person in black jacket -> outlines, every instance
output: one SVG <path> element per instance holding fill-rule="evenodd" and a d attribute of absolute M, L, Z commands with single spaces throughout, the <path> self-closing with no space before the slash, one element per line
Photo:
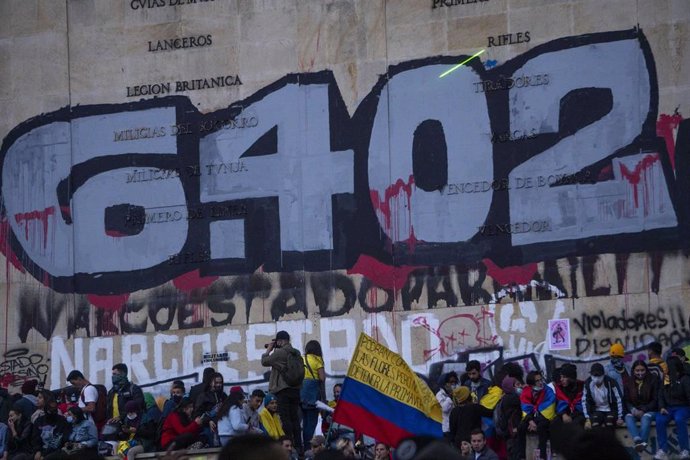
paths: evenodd
<path fill-rule="evenodd" d="M 449 430 L 451 443 L 461 450 L 464 443 L 469 450 L 472 431 L 481 427 L 481 420 L 482 416 L 486 416 L 491 417 L 492 412 L 479 404 L 471 401 L 470 389 L 466 386 L 460 386 L 453 391 L 453 398 L 456 405 L 451 412 L 449 416 Z"/>
<path fill-rule="evenodd" d="M 629 412 L 625 417 L 625 421 L 629 432 L 635 444 L 635 448 L 637 452 L 641 452 L 646 449 L 652 422 L 655 418 L 658 404 L 659 383 L 659 379 L 648 371 L 646 363 L 641 360 L 633 362 L 632 371 L 632 376 L 624 380 L 624 397 Z M 638 420 L 640 424 L 639 430 L 637 424 Z"/>
<path fill-rule="evenodd" d="M 144 407 L 144 397 L 141 388 L 128 380 L 128 369 L 126 364 L 122 363 L 118 363 L 112 367 L 112 386 L 107 395 L 107 413 L 108 423 L 113 423 L 122 421 L 126 415 L 125 405 L 130 401 L 136 402 L 139 407 Z M 117 404 L 114 403 L 117 398 Z"/>
<path fill-rule="evenodd" d="M 683 363 L 678 357 L 670 357 L 667 362 L 669 370 L 669 383 L 659 390 L 659 411 L 656 416 L 656 428 L 659 448 L 654 459 L 663 460 L 668 458 L 668 438 L 666 429 L 668 424 L 671 420 L 675 420 L 678 442 L 681 450 L 680 459 L 689 459 L 690 455 L 687 424 L 690 419 L 690 376 L 684 374 Z"/>
<path fill-rule="evenodd" d="M 46 413 L 37 419 L 33 426 L 31 437 L 31 447 L 34 460 L 41 460 L 45 458 L 59 457 L 64 454 L 60 451 L 68 440 L 71 432 L 71 427 L 64 417 L 58 413 L 57 402 L 51 401 L 45 405 L 44 412 Z"/>
<path fill-rule="evenodd" d="M 7 451 L 9 460 L 19 459 L 24 457 L 29 458 L 32 452 L 31 447 L 31 433 L 33 425 L 31 424 L 29 419 L 24 417 L 22 413 L 21 407 L 14 406 L 9 410 L 8 421 L 8 425 L 9 431 Z"/>

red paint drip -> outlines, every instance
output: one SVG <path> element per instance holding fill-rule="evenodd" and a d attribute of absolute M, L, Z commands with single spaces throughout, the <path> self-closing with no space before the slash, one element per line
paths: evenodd
<path fill-rule="evenodd" d="M 527 284 L 532 280 L 534 275 L 537 271 L 537 263 L 532 263 L 521 266 L 498 267 L 492 260 L 486 258 L 481 261 L 487 267 L 487 274 L 500 284 L 504 286 L 513 285 L 511 284 L 523 285 Z"/>
<path fill-rule="evenodd" d="M 173 280 L 173 284 L 180 290 L 184 292 L 190 292 L 195 289 L 202 289 L 211 285 L 214 281 L 218 279 L 218 276 L 201 276 L 199 270 L 197 269 L 179 276 Z"/>
<path fill-rule="evenodd" d="M 384 217 L 384 224 L 386 232 L 395 243 L 401 241 L 407 243 L 412 252 L 415 246 L 418 241 L 415 236 L 411 218 L 411 197 L 414 185 L 414 176 L 410 175 L 407 182 L 399 179 L 385 190 L 383 199 L 382 201 L 378 190 L 370 190 L 370 198 L 373 205 L 374 209 Z M 400 232 L 397 226 L 397 219 L 394 219 L 399 211 L 400 207 L 399 200 L 401 192 L 405 195 L 406 199 L 409 228 L 407 233 L 409 237 L 402 241 L 399 236 Z M 397 228 L 393 228 L 393 220 Z"/>
<path fill-rule="evenodd" d="M 622 163 L 620 165 L 620 171 L 622 175 L 634 188 L 634 199 L 635 207 L 639 207 L 638 190 L 638 186 L 640 182 L 642 173 L 652 167 L 659 159 L 659 154 L 647 154 L 635 167 L 632 172 Z"/>
<path fill-rule="evenodd" d="M 105 234 L 111 237 L 116 238 L 124 237 L 128 236 L 128 235 L 119 231 L 115 230 L 106 230 Z"/>
<path fill-rule="evenodd" d="M 88 301 L 93 305 L 98 308 L 109 311 L 117 311 L 121 309 L 127 301 L 129 297 L 129 292 L 124 294 L 116 295 L 102 295 L 88 294 L 87 297 Z"/>
<path fill-rule="evenodd" d="M 371 281 L 377 286 L 389 290 L 399 291 L 406 282 L 409 275 L 412 271 L 425 267 L 417 266 L 408 266 L 394 267 L 385 264 L 368 255 L 360 255 L 357 261 L 353 267 L 346 272 L 349 274 L 361 274 Z"/>
<path fill-rule="evenodd" d="M 676 113 L 672 115 L 661 114 L 656 125 L 656 134 L 664 138 L 672 167 L 675 169 L 675 148 L 674 129 L 675 131 L 683 120 L 682 114 Z"/>
<path fill-rule="evenodd" d="M 7 219 L 4 215 L 0 220 L 0 250 L 6 257 L 6 262 L 11 264 L 18 270 L 24 274 L 25 270 L 18 258 L 11 248 L 10 241 L 10 227 Z"/>
<path fill-rule="evenodd" d="M 71 217 L 71 210 L 69 206 L 61 206 L 60 208 L 61 212 L 63 215 Z"/>
<path fill-rule="evenodd" d="M 55 208 L 53 206 L 46 208 L 42 211 L 32 211 L 25 213 L 21 213 L 15 214 L 15 220 L 19 226 L 24 222 L 25 236 L 26 240 L 29 240 L 29 221 L 38 220 L 43 224 L 43 247 L 47 247 L 48 227 L 48 217 L 55 214 Z"/>

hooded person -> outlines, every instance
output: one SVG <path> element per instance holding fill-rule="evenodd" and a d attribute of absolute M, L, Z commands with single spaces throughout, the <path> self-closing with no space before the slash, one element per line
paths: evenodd
<path fill-rule="evenodd" d="M 469 446 L 472 431 L 477 428 L 481 428 L 482 416 L 491 416 L 491 412 L 481 406 L 477 403 L 472 402 L 471 389 L 464 385 L 456 388 L 453 392 L 453 398 L 455 405 L 449 416 L 449 437 L 452 444 L 459 448 L 465 443 Z"/>
<path fill-rule="evenodd" d="M 493 416 L 494 427 L 497 435 L 505 440 L 509 459 L 514 460 L 519 460 L 523 456 L 518 438 L 518 428 L 522 418 L 522 414 L 520 396 L 522 392 L 522 386 L 516 378 L 509 376 L 505 376 L 501 384 L 503 395 L 494 409 Z"/>
<path fill-rule="evenodd" d="M 630 374 L 624 362 L 625 354 L 625 349 L 621 343 L 616 342 L 610 346 L 609 354 L 610 358 L 610 362 L 605 365 L 605 374 L 615 381 L 620 389 L 622 389 L 624 385 L 624 381 L 630 377 Z"/>
<path fill-rule="evenodd" d="M 266 393 L 264 400 L 264 407 L 259 412 L 259 418 L 262 431 L 266 433 L 272 439 L 277 440 L 285 435 L 280 418 L 278 414 L 278 402 L 274 395 L 270 393 Z"/>
<path fill-rule="evenodd" d="M 15 402 L 13 405 L 21 411 L 26 420 L 29 420 L 36 409 L 37 403 L 36 389 L 38 384 L 37 380 L 26 380 L 21 387 L 22 397 Z"/>

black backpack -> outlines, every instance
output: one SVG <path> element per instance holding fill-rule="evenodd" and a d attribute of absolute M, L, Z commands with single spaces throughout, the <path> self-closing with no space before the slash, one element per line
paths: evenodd
<path fill-rule="evenodd" d="M 303 381 L 305 376 L 305 365 L 300 352 L 293 348 L 288 352 L 287 365 L 282 374 L 287 384 L 292 387 L 301 387 Z"/>

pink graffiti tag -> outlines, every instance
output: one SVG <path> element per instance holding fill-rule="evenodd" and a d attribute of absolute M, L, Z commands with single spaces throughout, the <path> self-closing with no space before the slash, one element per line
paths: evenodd
<path fill-rule="evenodd" d="M 439 346 L 428 350 L 424 350 L 424 359 L 429 361 L 437 352 L 443 357 L 451 357 L 455 354 L 458 347 L 467 347 L 467 337 L 473 337 L 478 347 L 490 346 L 497 345 L 497 335 L 493 335 L 487 338 L 483 332 L 486 328 L 486 320 L 493 318 L 494 314 L 482 307 L 480 312 L 473 314 L 457 314 L 443 320 L 436 329 L 429 324 L 426 317 L 422 316 L 413 319 L 413 324 L 422 327 L 439 339 Z"/>

